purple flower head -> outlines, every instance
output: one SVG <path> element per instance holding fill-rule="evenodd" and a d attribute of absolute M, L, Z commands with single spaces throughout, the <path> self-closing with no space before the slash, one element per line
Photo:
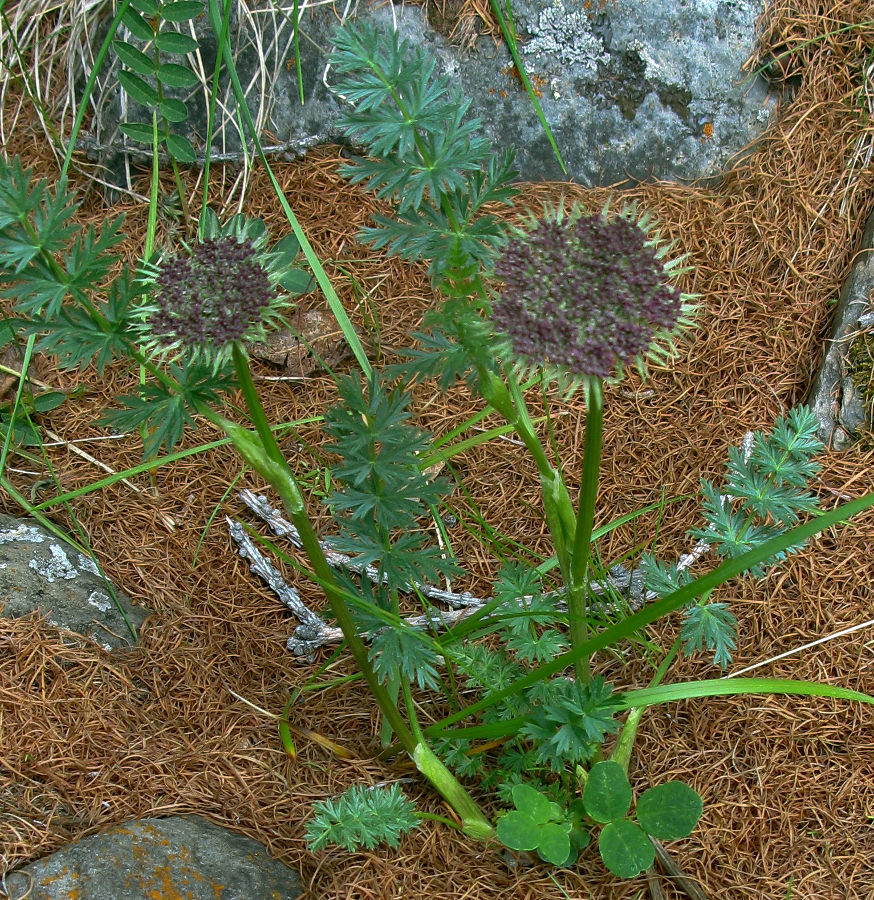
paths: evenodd
<path fill-rule="evenodd" d="M 177 344 L 190 349 L 217 350 L 235 340 L 241 340 L 252 327 L 261 322 L 262 314 L 274 301 L 275 289 L 250 240 L 239 241 L 233 237 L 220 237 L 199 243 L 191 254 L 177 253 L 163 262 L 155 280 L 154 305 L 149 321 L 149 328 L 154 337 L 164 344 Z"/>
<path fill-rule="evenodd" d="M 537 366 L 578 379 L 606 379 L 623 367 L 650 354 L 655 341 L 686 323 L 686 297 L 669 284 L 670 274 L 660 258 L 663 254 L 646 229 L 647 220 L 635 221 L 632 209 L 611 218 L 607 210 L 595 216 L 565 215 L 562 210 L 536 220 L 530 229 L 509 243 L 494 270 L 505 283 L 501 295 L 493 304 L 491 319 L 507 353 L 526 366 Z"/>

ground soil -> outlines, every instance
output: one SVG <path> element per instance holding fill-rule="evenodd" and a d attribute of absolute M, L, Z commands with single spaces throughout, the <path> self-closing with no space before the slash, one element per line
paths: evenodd
<path fill-rule="evenodd" d="M 50 511 L 62 527 L 79 522 L 106 572 L 138 602 L 153 610 L 136 649 L 107 658 L 97 647 L 71 648 L 41 619 L 0 620 L 0 866 L 11 869 L 92 832 L 138 816 L 195 813 L 248 834 L 300 871 L 312 898 L 430 898 L 452 900 L 641 897 L 646 881 L 617 883 L 590 852 L 574 872 L 511 865 L 444 826 L 429 823 L 404 839 L 398 851 L 308 853 L 301 828 L 312 803 L 357 783 L 396 779 L 399 772 L 373 759 L 379 720 L 364 688 L 354 683 L 308 693 L 293 707 L 292 722 L 347 747 L 354 758 L 342 760 L 312 739 L 298 736 L 296 759 L 284 753 L 274 721 L 237 697 L 275 716 L 318 669 L 293 660 L 283 646 L 295 623 L 234 552 L 223 516 L 252 521 L 236 491 L 264 487 L 225 446 L 175 461 L 134 480 L 144 494 L 115 483 Z M 650 184 L 621 193 L 662 218 L 664 232 L 696 266 L 682 286 L 701 295 L 698 326 L 677 362 L 654 370 L 645 384 L 633 376 L 608 390 L 598 524 L 669 497 L 690 497 L 610 533 L 600 546 L 606 560 L 647 545 L 658 532 L 658 554 L 672 560 L 690 548 L 687 528 L 700 524 L 696 499 L 700 477 L 720 478 L 728 448 L 804 399 L 822 354 L 834 304 L 874 207 L 874 175 L 865 161 L 874 139 L 870 116 L 872 27 L 869 4 L 779 0 L 763 30 L 763 50 L 792 47 L 800 85 L 765 138 L 714 187 Z M 874 897 L 874 722 L 870 708 L 832 700 L 758 696 L 686 702 L 655 709 L 644 719 L 630 771 L 635 788 L 684 777 L 704 796 L 705 814 L 693 837 L 671 845 L 672 855 L 711 900 Z M 424 270 L 370 251 L 354 240 L 375 204 L 336 173 L 341 151 L 328 147 L 274 170 L 356 325 L 369 336 L 376 363 L 388 358 L 435 303 Z M 760 582 L 740 578 L 716 592 L 739 616 L 739 641 L 732 672 L 871 619 L 874 576 L 874 511 L 816 537 L 807 549 Z M 487 523 L 547 554 L 535 470 L 512 442 L 495 442 L 459 458 L 454 503 L 463 522 L 474 502 Z M 95 420 L 137 377 L 115 367 L 104 375 L 59 372 L 49 364 L 43 377 L 64 390 L 84 384 L 87 394 L 44 416 L 41 423 L 118 471 L 139 464 L 142 448 L 137 436 L 109 442 Z M 868 629 L 771 662 L 754 674 L 813 679 L 874 694 L 874 644 Z M 817 489 L 824 509 L 874 490 L 874 442 L 868 433 L 846 452 L 825 454 Z M 303 382 L 261 381 L 268 413 L 278 423 L 318 417 L 336 396 L 333 379 L 318 373 Z M 463 390 L 421 392 L 417 417 L 441 434 L 480 408 Z M 27 105 L 5 138 L 6 148 L 52 179 L 58 168 Z M 470 574 L 456 585 L 488 595 L 496 556 L 463 526 L 454 531 L 454 550 Z M 104 474 L 62 444 L 47 447 L 48 459 L 64 491 L 91 484 Z M 584 406 L 576 400 L 560 411 L 555 438 L 569 473 L 579 472 Z M 253 173 L 245 211 L 263 218 L 276 237 L 287 228 L 264 173 Z M 626 654 L 600 660 L 598 667 L 621 687 L 644 687 L 652 670 L 631 647 Z M 319 465 L 310 449 L 322 441 L 317 425 L 301 425 L 283 444 L 301 474 Z M 43 467 L 16 458 L 6 472 L 23 494 L 47 500 Z M 525 186 L 527 204 L 568 193 L 595 210 L 608 192 L 551 184 Z M 123 201 L 130 257 L 140 252 L 148 218 L 143 203 Z M 82 222 L 105 219 L 100 192 L 78 173 Z M 718 675 L 705 659 L 679 663 L 672 680 Z M 404 787 L 424 809 L 445 813 L 437 799 L 414 779 Z M 194 447 L 220 437 L 200 422 L 183 446 Z M 318 593 L 286 566 L 286 575 L 319 608 Z M 673 620 L 649 631 L 653 639 L 669 643 L 677 628 Z M 235 176 L 231 171 L 215 179 L 216 205 Z M 328 676 L 351 671 L 343 657 L 330 664 Z M 2 497 L 4 512 L 21 512 L 10 496 Z M 681 896 L 664 880 L 665 897 Z M 327 525 L 316 499 L 312 514 Z"/>

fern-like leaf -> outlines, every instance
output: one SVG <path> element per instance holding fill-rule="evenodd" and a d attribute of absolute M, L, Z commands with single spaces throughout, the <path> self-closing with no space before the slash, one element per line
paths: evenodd
<path fill-rule="evenodd" d="M 681 635 L 684 653 L 688 656 L 694 652 L 705 648 L 709 651 L 715 651 L 714 663 L 724 669 L 730 664 L 732 651 L 736 648 L 736 619 L 724 602 L 693 604 L 684 611 Z"/>
<path fill-rule="evenodd" d="M 313 816 L 305 825 L 305 836 L 311 851 L 316 852 L 332 843 L 352 852 L 360 848 L 371 849 L 383 843 L 396 849 L 402 835 L 416 827 L 421 820 L 413 804 L 403 794 L 396 783 L 387 787 L 354 785 L 337 798 L 318 802 L 313 805 Z"/>

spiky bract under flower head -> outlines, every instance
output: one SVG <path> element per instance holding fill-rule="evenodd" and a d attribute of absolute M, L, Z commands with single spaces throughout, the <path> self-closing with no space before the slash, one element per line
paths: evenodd
<path fill-rule="evenodd" d="M 193 247 L 183 243 L 182 249 L 142 265 L 138 278 L 146 297 L 140 309 L 140 340 L 148 352 L 167 357 L 182 357 L 192 362 L 204 361 L 217 373 L 227 363 L 236 342 L 255 342 L 265 340 L 269 331 L 286 323 L 283 317 L 291 302 L 289 291 L 299 292 L 287 279 L 303 274 L 291 268 L 299 246 L 292 236 L 287 236 L 269 250 L 266 229 L 261 221 L 238 215 L 222 226 L 213 212 L 208 210 L 201 228 L 200 239 Z"/>
<path fill-rule="evenodd" d="M 494 271 L 505 282 L 500 297 L 494 302 L 491 317 L 501 343 L 499 352 L 522 369 L 538 368 L 562 382 L 596 382 L 621 373 L 622 368 L 636 361 L 642 369 L 645 357 L 664 355 L 663 342 L 673 351 L 670 334 L 689 324 L 687 299 L 669 282 L 680 260 L 665 265 L 661 259 L 670 248 L 659 247 L 658 235 L 651 232 L 649 217 L 637 218 L 633 206 L 613 215 L 607 205 L 599 215 L 585 216 L 576 208 L 567 214 L 563 207 L 545 212 L 509 242 Z"/>

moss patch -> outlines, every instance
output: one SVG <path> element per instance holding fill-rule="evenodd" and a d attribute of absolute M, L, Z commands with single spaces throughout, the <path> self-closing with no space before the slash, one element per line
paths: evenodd
<path fill-rule="evenodd" d="M 870 420 L 874 411 L 874 331 L 868 330 L 859 334 L 850 344 L 845 357 L 844 362 L 847 375 L 852 379 L 854 386 L 865 396 L 865 406 Z"/>

